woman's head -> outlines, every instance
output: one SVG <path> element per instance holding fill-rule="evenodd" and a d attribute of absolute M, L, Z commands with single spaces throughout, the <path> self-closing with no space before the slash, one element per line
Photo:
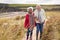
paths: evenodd
<path fill-rule="evenodd" d="M 28 7 L 27 10 L 30 14 L 31 13 L 33 12 L 33 7 Z"/>

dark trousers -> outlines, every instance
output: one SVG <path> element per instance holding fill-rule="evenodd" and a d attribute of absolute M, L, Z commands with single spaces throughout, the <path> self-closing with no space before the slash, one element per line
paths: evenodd
<path fill-rule="evenodd" d="M 28 27 L 27 34 L 27 40 L 28 40 L 28 39 L 30 35 L 30 39 L 32 40 L 32 36 L 33 30 L 30 30 Z"/>
<path fill-rule="evenodd" d="M 36 29 L 37 27 L 36 34 L 36 40 L 38 40 L 38 35 L 40 31 L 40 36 L 39 34 L 41 40 L 42 35 L 43 25 L 44 23 L 39 24 L 41 23 L 36 23 Z"/>

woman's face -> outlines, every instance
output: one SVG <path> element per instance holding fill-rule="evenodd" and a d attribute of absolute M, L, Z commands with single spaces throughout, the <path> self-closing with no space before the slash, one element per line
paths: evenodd
<path fill-rule="evenodd" d="M 33 11 L 30 7 L 29 12 L 30 13 L 34 12 Z"/>

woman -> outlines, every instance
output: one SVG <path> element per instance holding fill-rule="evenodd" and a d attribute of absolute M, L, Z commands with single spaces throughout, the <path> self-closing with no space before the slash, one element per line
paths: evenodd
<path fill-rule="evenodd" d="M 26 40 L 28 40 L 30 34 L 30 40 L 32 40 L 32 36 L 34 25 L 35 27 L 34 15 L 33 11 L 33 7 L 28 7 L 27 9 L 28 13 L 26 15 L 25 20 L 24 27 L 27 28 L 27 36 Z"/>

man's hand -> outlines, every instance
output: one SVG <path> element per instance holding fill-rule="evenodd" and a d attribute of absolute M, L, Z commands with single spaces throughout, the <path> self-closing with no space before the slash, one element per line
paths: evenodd
<path fill-rule="evenodd" d="M 45 26 L 48 20 L 47 18 L 44 22 L 44 26 Z"/>
<path fill-rule="evenodd" d="M 35 16 L 35 21 L 39 23 L 40 23 L 40 20 L 36 17 Z"/>

